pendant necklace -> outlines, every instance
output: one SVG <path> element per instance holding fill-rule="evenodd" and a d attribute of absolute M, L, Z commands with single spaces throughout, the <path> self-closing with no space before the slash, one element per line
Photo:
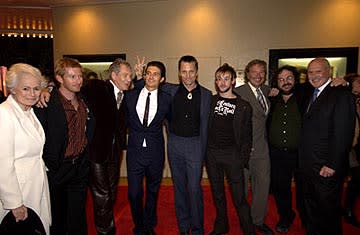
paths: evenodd
<path fill-rule="evenodd" d="M 187 99 L 192 100 L 192 93 L 190 91 L 187 96 Z"/>

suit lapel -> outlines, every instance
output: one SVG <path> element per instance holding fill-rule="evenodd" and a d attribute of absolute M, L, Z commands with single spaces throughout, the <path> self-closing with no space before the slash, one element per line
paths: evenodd
<path fill-rule="evenodd" d="M 163 102 L 162 104 L 163 100 L 163 97 L 162 99 L 163 93 L 162 94 L 161 90 L 158 89 L 157 100 L 157 109 L 155 115 L 153 119 L 150 123 L 149 126 L 150 126 L 154 123 L 158 121 L 159 118 L 161 118 L 161 108 L 164 107 Z"/>
<path fill-rule="evenodd" d="M 249 84 L 247 83 L 246 83 L 244 91 L 249 100 L 249 103 L 251 103 L 253 107 L 254 108 L 255 108 L 257 112 L 261 112 L 265 114 L 263 109 L 260 104 L 252 90 Z M 268 102 L 267 98 L 266 100 L 265 98 L 266 102 Z"/>
<path fill-rule="evenodd" d="M 316 99 L 311 105 L 308 110 L 307 114 L 310 114 L 325 102 L 323 101 L 325 100 L 327 96 L 329 91 L 331 88 L 330 84 L 328 84 L 319 95 Z M 309 103 L 312 97 L 312 93 L 309 101 Z"/>
<path fill-rule="evenodd" d="M 106 82 L 106 86 L 108 90 L 110 98 L 111 96 L 112 98 L 112 105 L 113 107 L 117 107 L 116 104 L 116 99 L 114 91 L 114 87 L 112 83 L 111 84 L 110 80 L 107 80 Z"/>

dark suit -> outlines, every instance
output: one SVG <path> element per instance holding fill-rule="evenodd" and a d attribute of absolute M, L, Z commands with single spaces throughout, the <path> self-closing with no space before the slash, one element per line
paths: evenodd
<path fill-rule="evenodd" d="M 89 167 L 88 162 L 88 145 L 76 161 L 68 161 L 64 160 L 64 156 L 68 143 L 68 126 L 64 108 L 60 100 L 58 90 L 54 89 L 49 100 L 48 107 L 43 109 L 35 108 L 35 112 L 43 127 L 46 135 L 46 140 L 43 152 L 43 158 L 48 170 L 52 215 L 51 235 L 61 235 L 65 234 L 78 235 L 83 235 L 87 234 L 86 214 L 86 197 Z M 89 143 L 93 135 L 94 119 L 91 112 L 89 111 L 86 126 L 86 134 Z"/>
<path fill-rule="evenodd" d="M 250 157 L 249 166 L 249 170 L 245 170 L 246 176 L 250 173 L 253 196 L 251 211 L 252 218 L 255 225 L 259 225 L 263 224 L 267 211 L 268 196 L 270 183 L 270 164 L 266 125 L 267 115 L 264 111 L 248 83 L 234 89 L 234 91 L 238 94 L 252 106 L 253 114 L 252 118 L 253 136 L 253 150 Z M 263 84 L 260 88 L 266 100 L 266 102 L 270 107 L 270 103 L 267 97 L 270 90 L 271 89 Z M 245 181 L 247 187 L 248 180 Z"/>
<path fill-rule="evenodd" d="M 157 105 L 157 110 L 153 119 L 147 127 L 143 127 L 142 123 L 139 118 L 136 108 L 140 92 L 138 88 L 125 93 L 126 114 L 129 128 L 128 147 L 126 159 L 127 164 L 128 186 L 128 196 L 130 203 L 133 220 L 135 227 L 133 231 L 135 235 L 139 235 L 144 234 L 147 230 L 151 230 L 157 223 L 156 209 L 159 187 L 161 182 L 165 156 L 163 132 L 163 124 L 166 117 L 169 113 L 171 106 L 171 98 L 169 94 L 158 90 Z M 146 187 L 145 206 L 143 206 L 143 199 L 144 195 L 143 186 L 144 177 L 146 177 Z M 143 147 L 144 138 L 146 141 L 146 147 Z"/>
<path fill-rule="evenodd" d="M 113 212 L 120 172 L 120 167 L 122 152 L 126 147 L 126 139 L 125 106 L 123 101 L 118 110 L 113 85 L 109 80 L 105 81 L 96 79 L 91 79 L 81 90 L 89 103 L 89 108 L 93 111 L 96 121 L 94 137 L 90 145 L 90 188 L 92 193 L 94 205 L 94 214 L 95 224 L 98 234 L 115 234 L 115 226 Z"/>
<path fill-rule="evenodd" d="M 176 214 L 179 230 L 183 232 L 190 230 L 193 235 L 200 235 L 204 233 L 203 196 L 200 182 L 202 177 L 202 172 L 203 162 L 205 158 L 208 132 L 207 132 L 211 98 L 211 92 L 198 84 L 200 91 L 200 119 L 199 136 L 187 137 L 178 136 L 171 131 L 169 127 L 168 144 L 168 155 L 174 187 L 175 197 L 175 202 Z M 162 89 L 170 94 L 173 100 L 180 86 L 181 85 L 165 83 Z M 178 117 L 172 115 L 169 125 L 171 128 L 172 124 L 171 121 Z"/>
<path fill-rule="evenodd" d="M 244 175 L 243 167 L 248 167 L 248 163 L 252 146 L 252 109 L 249 103 L 237 96 L 235 110 L 232 123 L 227 124 L 232 126 L 235 145 L 224 148 L 208 144 L 206 164 L 216 210 L 216 217 L 214 227 L 215 232 L 223 234 L 229 232 L 229 222 L 228 222 L 226 197 L 224 187 L 224 172 L 226 176 L 231 189 L 232 197 L 240 222 L 245 234 L 255 234 L 250 213 L 250 208 L 245 196 Z M 213 126 L 214 120 L 216 103 L 219 99 L 219 95 L 215 95 L 212 100 L 211 109 L 211 113 L 209 116 L 209 134 L 220 131 Z"/>
<path fill-rule="evenodd" d="M 352 94 L 343 87 L 332 88 L 329 84 L 320 94 L 303 118 L 303 123 L 300 140 L 299 149 L 299 165 L 303 180 L 303 185 L 306 212 L 308 219 L 307 229 L 309 234 L 332 235 L 337 235 L 342 234 L 340 211 L 340 194 L 343 181 L 343 177 L 346 172 L 349 151 L 351 147 L 354 132 L 355 118 L 355 106 Z M 319 175 L 320 170 L 324 165 L 336 171 L 334 175 L 330 177 L 323 177 Z"/>

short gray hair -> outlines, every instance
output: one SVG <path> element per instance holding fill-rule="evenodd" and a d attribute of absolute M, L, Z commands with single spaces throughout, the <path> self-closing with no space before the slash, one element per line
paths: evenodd
<path fill-rule="evenodd" d="M 31 76 L 35 78 L 39 79 L 41 88 L 45 88 L 47 85 L 47 81 L 41 74 L 40 70 L 28 64 L 22 63 L 18 63 L 12 65 L 7 72 L 6 77 L 6 86 L 9 91 L 12 91 L 16 86 L 17 85 L 19 80 L 24 78 L 26 76 Z"/>
<path fill-rule="evenodd" d="M 130 63 L 120 58 L 117 58 L 109 67 L 108 69 L 109 75 L 108 75 L 110 80 L 111 79 L 111 75 L 113 71 L 116 75 L 117 74 L 120 72 L 121 66 L 122 65 L 123 65 L 131 69 L 131 67 Z"/>

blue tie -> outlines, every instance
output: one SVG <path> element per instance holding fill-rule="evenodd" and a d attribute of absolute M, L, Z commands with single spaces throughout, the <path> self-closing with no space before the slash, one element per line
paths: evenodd
<path fill-rule="evenodd" d="M 317 96 L 320 90 L 319 90 L 317 87 L 314 91 L 312 99 L 312 103 L 311 101 L 312 104 L 317 98 Z"/>
<path fill-rule="evenodd" d="M 318 94 L 320 90 L 317 88 L 315 88 L 313 93 L 311 101 L 309 103 L 307 111 L 311 110 L 310 109 L 310 108 L 317 98 Z"/>

